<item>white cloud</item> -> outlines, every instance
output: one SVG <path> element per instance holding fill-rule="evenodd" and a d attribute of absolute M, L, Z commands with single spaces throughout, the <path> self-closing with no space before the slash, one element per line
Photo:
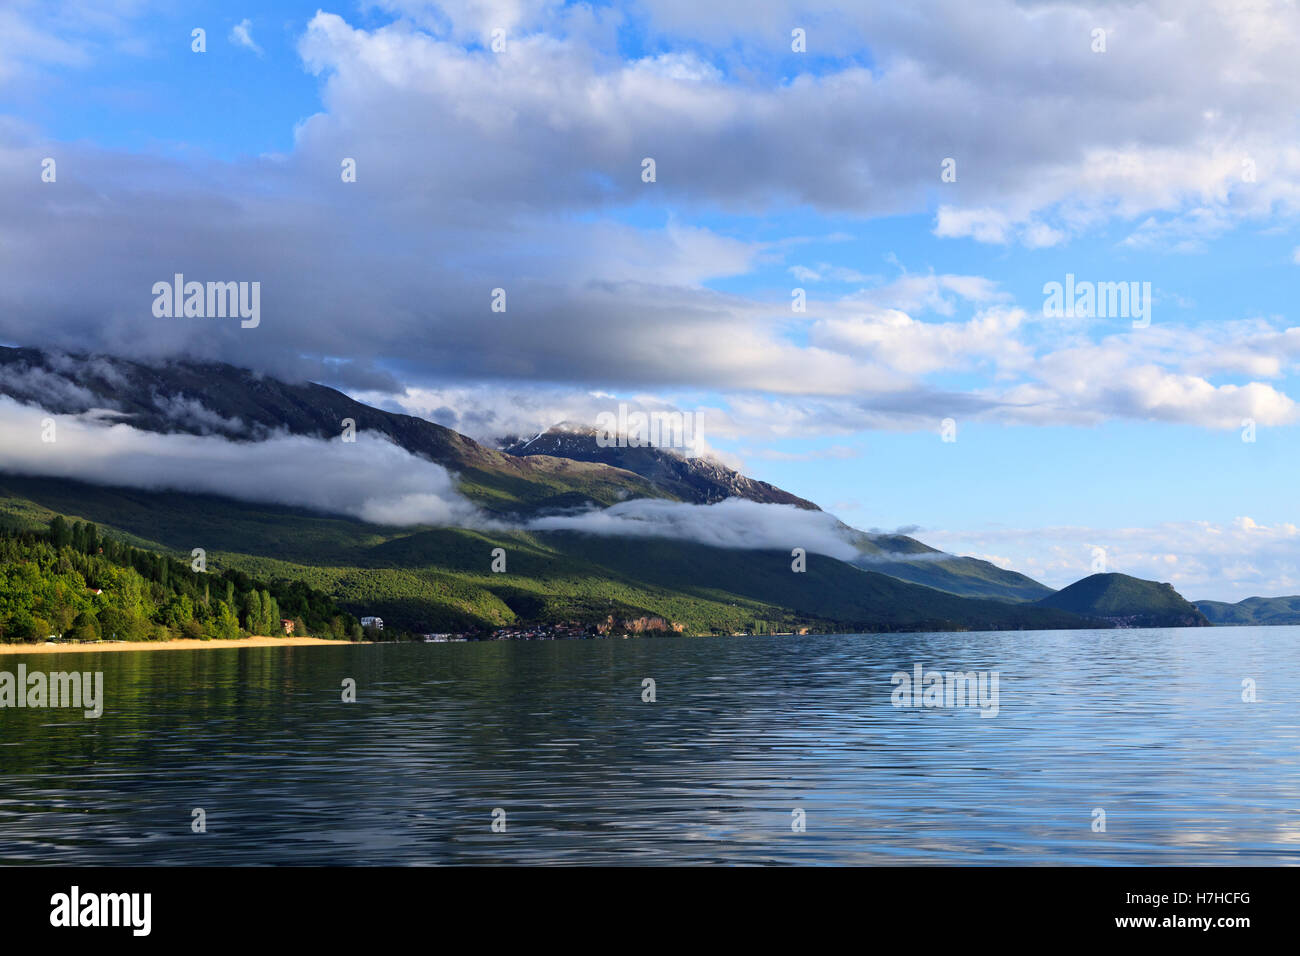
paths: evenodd
<path fill-rule="evenodd" d="M 422 524 L 485 527 L 492 523 L 456 491 L 454 480 L 444 468 L 361 431 L 354 444 L 278 434 L 260 442 L 233 442 L 221 437 L 144 432 L 123 424 L 110 425 L 93 416 L 54 415 L 0 396 L 0 469 L 15 474 L 69 478 L 104 485 L 221 495 L 237 499 L 297 506 L 383 524 Z M 45 419 L 53 419 L 55 441 L 44 442 Z"/>
<path fill-rule="evenodd" d="M 791 505 L 762 504 L 740 499 L 732 499 L 708 505 L 685 504 L 654 499 L 637 499 L 602 509 L 578 514 L 546 517 L 530 522 L 529 527 L 535 530 L 564 530 L 609 536 L 674 538 L 717 547 L 744 549 L 777 549 L 789 552 L 795 547 L 845 560 L 857 557 L 858 550 L 846 540 L 838 520 L 828 513 L 803 510 Z"/>
<path fill-rule="evenodd" d="M 422 381 L 497 380 L 543 389 L 562 381 L 581 389 L 620 387 L 664 394 L 693 389 L 766 394 L 790 413 L 768 428 L 917 428 L 952 413 L 1025 424 L 1088 423 L 1120 417 L 1226 427 L 1239 415 L 1280 425 L 1296 418 L 1281 378 L 1295 365 L 1294 332 L 1279 321 L 1251 338 L 1195 332 L 1184 345 L 1153 334 L 1092 343 L 1068 329 L 1048 329 L 985 276 L 907 273 L 881 284 L 851 265 L 784 261 L 793 245 L 746 240 L 690 222 L 695 212 L 788 210 L 801 205 L 846 218 L 935 209 L 937 233 L 1048 247 L 1121 218 L 1130 249 L 1195 244 L 1256 216 L 1294 217 L 1300 168 L 1293 103 L 1300 89 L 1287 52 L 1300 33 L 1294 10 L 1210 4 L 1175 19 L 1158 4 L 1106 8 L 1116 41 L 1103 59 L 1074 41 L 1095 18 L 1085 6 L 992 3 L 977 17 L 959 3 L 939 4 L 941 28 L 918 35 L 904 11 L 815 2 L 733 19 L 695 5 L 653 1 L 645 8 L 648 28 L 702 39 L 722 30 L 763 61 L 799 10 L 819 51 L 873 52 L 871 70 L 849 61 L 781 78 L 693 48 L 627 62 L 600 43 L 587 13 L 546 2 L 387 3 L 416 22 L 363 30 L 337 15 L 317 13 L 299 42 L 303 62 L 320 77 L 323 111 L 301 123 L 289 155 L 211 166 L 58 143 L 62 169 L 78 170 L 48 191 L 25 186 L 52 144 L 16 124 L 0 124 L 0 339 L 47 346 L 287 364 L 347 355 L 359 365 L 399 360 Z M 152 321 L 144 310 L 152 283 L 182 269 L 201 278 L 260 278 L 265 318 L 251 351 L 247 336 L 210 322 Z M 787 293 L 719 291 L 771 261 L 803 280 L 862 283 L 850 296 L 811 300 L 806 316 L 792 316 Z M 512 32 L 504 54 L 473 45 L 496 23 Z M 958 152 L 959 180 L 940 189 L 937 160 Z M 359 181 L 341 188 L 341 156 L 358 159 Z M 650 198 L 664 218 L 619 221 Z M 509 312 L 488 312 L 488 293 L 505 283 Z M 640 160 L 652 151 L 659 181 L 641 183 Z M 81 267 L 71 275 L 60 266 L 74 250 Z M 1254 182 L 1243 177 L 1243 156 L 1256 165 Z"/>
<path fill-rule="evenodd" d="M 0 396 L 0 472 L 66 478 L 110 486 L 219 495 L 236 499 L 295 506 L 392 526 L 429 525 L 489 529 L 570 530 L 602 535 L 675 538 L 719 547 L 747 549 L 804 547 L 808 551 L 847 559 L 857 555 L 836 519 L 827 513 L 733 499 L 712 505 L 694 505 L 655 499 L 637 499 L 606 508 L 540 518 L 515 526 L 487 516 L 457 491 L 455 478 L 444 468 L 360 429 L 355 444 L 280 434 L 255 442 L 233 442 L 222 437 L 146 432 L 95 415 L 58 415 Z M 46 443 L 47 420 L 54 420 L 54 441 Z"/>
<path fill-rule="evenodd" d="M 262 56 L 264 51 L 254 40 L 251 33 L 251 21 L 247 17 L 232 27 L 229 37 L 230 42 Z"/>
<path fill-rule="evenodd" d="M 927 543 L 951 552 L 985 558 L 1059 588 L 1092 573 L 1093 548 L 1104 548 L 1107 570 L 1172 584 L 1187 600 L 1219 600 L 1235 602 L 1251 596 L 1274 596 L 1300 594 L 1300 527 L 1288 521 L 1267 526 L 1243 515 L 1231 523 L 1195 522 L 1169 522 L 1146 527 L 1092 528 L 1062 526 L 1030 529 L 997 528 L 962 531 L 931 530 L 926 533 Z"/>

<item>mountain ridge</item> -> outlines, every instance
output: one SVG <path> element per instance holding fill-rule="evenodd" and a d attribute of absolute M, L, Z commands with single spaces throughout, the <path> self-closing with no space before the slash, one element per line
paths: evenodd
<path fill-rule="evenodd" d="M 1150 581 L 1112 572 L 1090 575 L 1034 603 L 1041 607 L 1051 607 L 1107 621 L 1118 627 L 1163 627 L 1210 626 L 1210 622 L 1199 609 L 1176 592 L 1171 584 Z"/>
<path fill-rule="evenodd" d="M 1193 602 L 1215 626 L 1236 625 L 1300 625 L 1300 596 L 1267 597 L 1253 596 L 1234 603 L 1205 600 Z"/>
<path fill-rule="evenodd" d="M 638 474 L 660 487 L 674 492 L 682 501 L 709 505 L 735 496 L 762 503 L 790 504 L 805 510 L 821 510 L 816 504 L 764 481 L 750 478 L 710 458 L 686 456 L 669 449 L 648 445 L 602 445 L 599 429 L 570 422 L 561 422 L 531 439 L 509 436 L 499 442 L 502 452 L 520 457 L 548 456 L 605 464 Z"/>
<path fill-rule="evenodd" d="M 960 597 L 862 569 L 824 555 L 809 555 L 807 572 L 793 574 L 788 551 L 730 549 L 667 538 L 623 539 L 574 532 L 477 531 L 457 528 L 384 528 L 354 519 L 198 494 L 115 489 L 64 479 L 17 478 L 0 474 L 0 523 L 25 530 L 43 527 L 56 515 L 93 522 L 121 539 L 183 557 L 196 545 L 206 549 L 210 569 L 232 568 L 257 578 L 298 580 L 327 594 L 355 616 L 375 614 L 409 631 L 485 630 L 525 622 L 549 623 L 660 620 L 683 625 L 684 633 L 715 634 L 788 632 L 804 628 L 827 632 L 1005 630 L 1106 627 L 1071 612 L 1025 604 Z M 508 554 L 507 573 L 495 574 L 489 568 L 496 547 Z"/>
<path fill-rule="evenodd" d="M 329 387 L 314 383 L 291 383 L 224 363 L 180 359 L 153 364 L 106 356 L 71 355 L 27 348 L 0 347 L 0 392 L 59 414 L 80 414 L 95 408 L 111 409 L 119 421 L 150 432 L 216 435 L 234 441 L 254 442 L 280 431 L 323 439 L 337 438 L 346 419 L 383 435 L 407 451 L 442 465 L 458 477 L 458 491 L 490 515 L 517 518 L 594 506 L 605 507 L 634 498 L 658 498 L 708 505 L 732 497 L 820 512 L 815 503 L 706 459 L 689 459 L 658 447 L 600 448 L 593 429 L 577 426 L 549 430 L 530 440 L 506 442 L 526 455 L 491 448 L 444 426 L 413 416 L 371 407 Z M 978 559 L 948 555 L 903 535 L 872 535 L 839 523 L 844 534 L 864 553 L 858 567 L 960 596 L 1029 602 L 1052 591 L 1037 581 Z"/>

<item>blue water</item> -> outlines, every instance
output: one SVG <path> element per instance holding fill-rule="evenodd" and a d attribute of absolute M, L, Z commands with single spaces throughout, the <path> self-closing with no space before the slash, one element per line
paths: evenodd
<path fill-rule="evenodd" d="M 0 710 L 0 861 L 88 864 L 268 864 L 639 863 L 1292 864 L 1300 861 L 1300 627 L 725 638 L 654 638 L 569 642 L 346 646 L 0 657 L 0 668 L 103 670 L 107 703 L 98 721 L 71 710 Z M 978 707 L 896 708 L 891 674 L 926 669 L 999 672 L 998 714 L 983 718 Z M 357 681 L 357 703 L 340 701 L 345 677 Z M 1244 678 L 1255 680 L 1257 701 L 1242 702 Z M 206 833 L 192 831 L 195 807 L 206 812 Z M 655 680 L 656 701 L 642 702 L 644 678 Z M 505 833 L 491 829 L 496 809 L 505 811 Z M 1096 809 L 1105 810 L 1105 832 L 1093 831 Z M 793 830 L 794 810 L 803 810 L 806 831 Z"/>

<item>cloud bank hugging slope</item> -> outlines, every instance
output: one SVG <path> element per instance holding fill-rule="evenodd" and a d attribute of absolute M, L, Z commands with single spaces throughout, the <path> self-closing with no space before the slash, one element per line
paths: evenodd
<path fill-rule="evenodd" d="M 0 396 L 0 473 L 72 479 L 100 485 L 221 495 L 239 500 L 301 507 L 389 526 L 435 525 L 491 530 L 574 531 L 612 536 L 669 538 L 726 548 L 753 549 L 797 547 L 847 560 L 858 554 L 831 514 L 733 499 L 708 506 L 651 499 L 634 499 L 606 509 L 543 517 L 520 524 L 489 517 L 458 492 L 455 477 L 442 467 L 362 430 L 355 443 L 281 434 L 256 442 L 233 442 L 216 435 L 160 434 L 106 421 L 106 414 L 59 415 Z M 54 442 L 42 441 L 52 421 Z"/>
<path fill-rule="evenodd" d="M 220 437 L 145 432 L 123 424 L 108 424 L 96 416 L 55 415 L 0 396 L 0 470 L 20 475 L 61 477 L 103 485 L 212 494 L 243 500 L 301 507 L 387 525 L 433 524 L 484 527 L 490 523 L 473 504 L 457 493 L 454 479 L 445 468 L 361 431 L 355 444 L 282 434 L 254 443 L 235 443 Z M 42 441 L 49 422 L 53 423 L 54 442 Z"/>
<path fill-rule="evenodd" d="M 791 505 L 767 504 L 734 498 L 708 505 L 685 504 L 657 499 L 634 499 L 601 510 L 535 519 L 528 524 L 530 530 L 567 530 L 608 536 L 673 538 L 716 547 L 740 549 L 780 549 L 788 551 L 796 547 L 844 560 L 854 559 L 859 551 L 845 538 L 843 525 L 833 516 L 824 512 L 810 512 Z"/>

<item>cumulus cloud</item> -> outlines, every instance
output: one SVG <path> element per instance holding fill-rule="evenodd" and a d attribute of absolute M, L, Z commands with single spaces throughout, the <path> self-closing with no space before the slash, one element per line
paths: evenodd
<path fill-rule="evenodd" d="M 1028 529 L 996 528 L 961 531 L 932 530 L 926 533 L 927 542 L 948 551 L 978 557 L 1024 573 L 1053 587 L 1063 587 L 1093 572 L 1094 548 L 1104 551 L 1107 570 L 1171 584 L 1188 600 L 1219 600 L 1235 602 L 1247 597 L 1300 594 L 1300 527 L 1288 521 L 1265 525 L 1243 515 L 1232 522 L 1168 522 L 1145 527 L 1098 528 L 1063 526 Z"/>
<path fill-rule="evenodd" d="M 310 364 L 366 389 L 396 368 L 419 384 L 491 380 L 532 388 L 679 390 L 707 388 L 787 402 L 791 420 L 825 428 L 920 428 L 953 414 L 1030 424 L 1088 424 L 1114 417 L 1235 427 L 1234 417 L 1283 424 L 1296 414 L 1281 382 L 1224 380 L 1231 374 L 1273 380 L 1296 365 L 1285 325 L 1222 351 L 1167 341 L 1158 356 L 1136 336 L 1101 344 L 1040 330 L 1034 302 L 1017 302 L 988 277 L 943 273 L 874 281 L 867 268 L 792 259 L 798 244 L 731 236 L 712 214 L 765 215 L 803 207 L 851 222 L 897 213 L 934 213 L 938 235 L 1047 248 L 1120 220 L 1126 249 L 1186 248 L 1265 214 L 1285 223 L 1300 209 L 1297 78 L 1289 60 L 1300 30 L 1294 6 L 1040 5 L 992 2 L 976 15 L 956 0 L 933 5 L 933 29 L 919 30 L 905 6 L 776 2 L 762 10 L 653 0 L 637 7 L 636 30 L 683 41 L 670 53 L 624 58 L 616 39 L 632 14 L 531 0 L 384 1 L 381 7 L 410 20 L 376 27 L 322 11 L 311 18 L 297 46 L 304 65 L 319 78 L 322 110 L 300 122 L 290 151 L 222 164 L 51 141 L 22 124 L 0 119 L 0 337 L 7 341 L 155 356 L 185 354 L 301 371 Z M 254 331 L 220 320 L 154 319 L 149 310 L 152 284 L 179 271 L 196 280 L 261 280 L 263 324 Z M 92 60 L 98 49 L 25 3 L 12 16 L 30 33 L 60 40 L 38 62 Z M 805 317 L 791 315 L 788 289 L 735 291 L 765 263 L 821 286 Z M 789 24 L 806 24 L 817 57 L 790 63 Z M 52 152 L 61 157 L 58 188 L 33 188 L 31 172 Z M 1100 18 L 1113 41 L 1104 56 L 1091 53 L 1088 38 Z M 505 52 L 483 49 L 485 30 L 507 29 Z M 958 180 L 939 187 L 939 161 L 956 157 Z M 357 159 L 357 182 L 339 184 L 340 157 Z M 639 176 L 648 152 L 660 170 L 652 189 Z M 507 290 L 508 311 L 490 311 L 491 289 Z M 824 294 L 829 282 L 864 285 L 839 297 Z"/>

